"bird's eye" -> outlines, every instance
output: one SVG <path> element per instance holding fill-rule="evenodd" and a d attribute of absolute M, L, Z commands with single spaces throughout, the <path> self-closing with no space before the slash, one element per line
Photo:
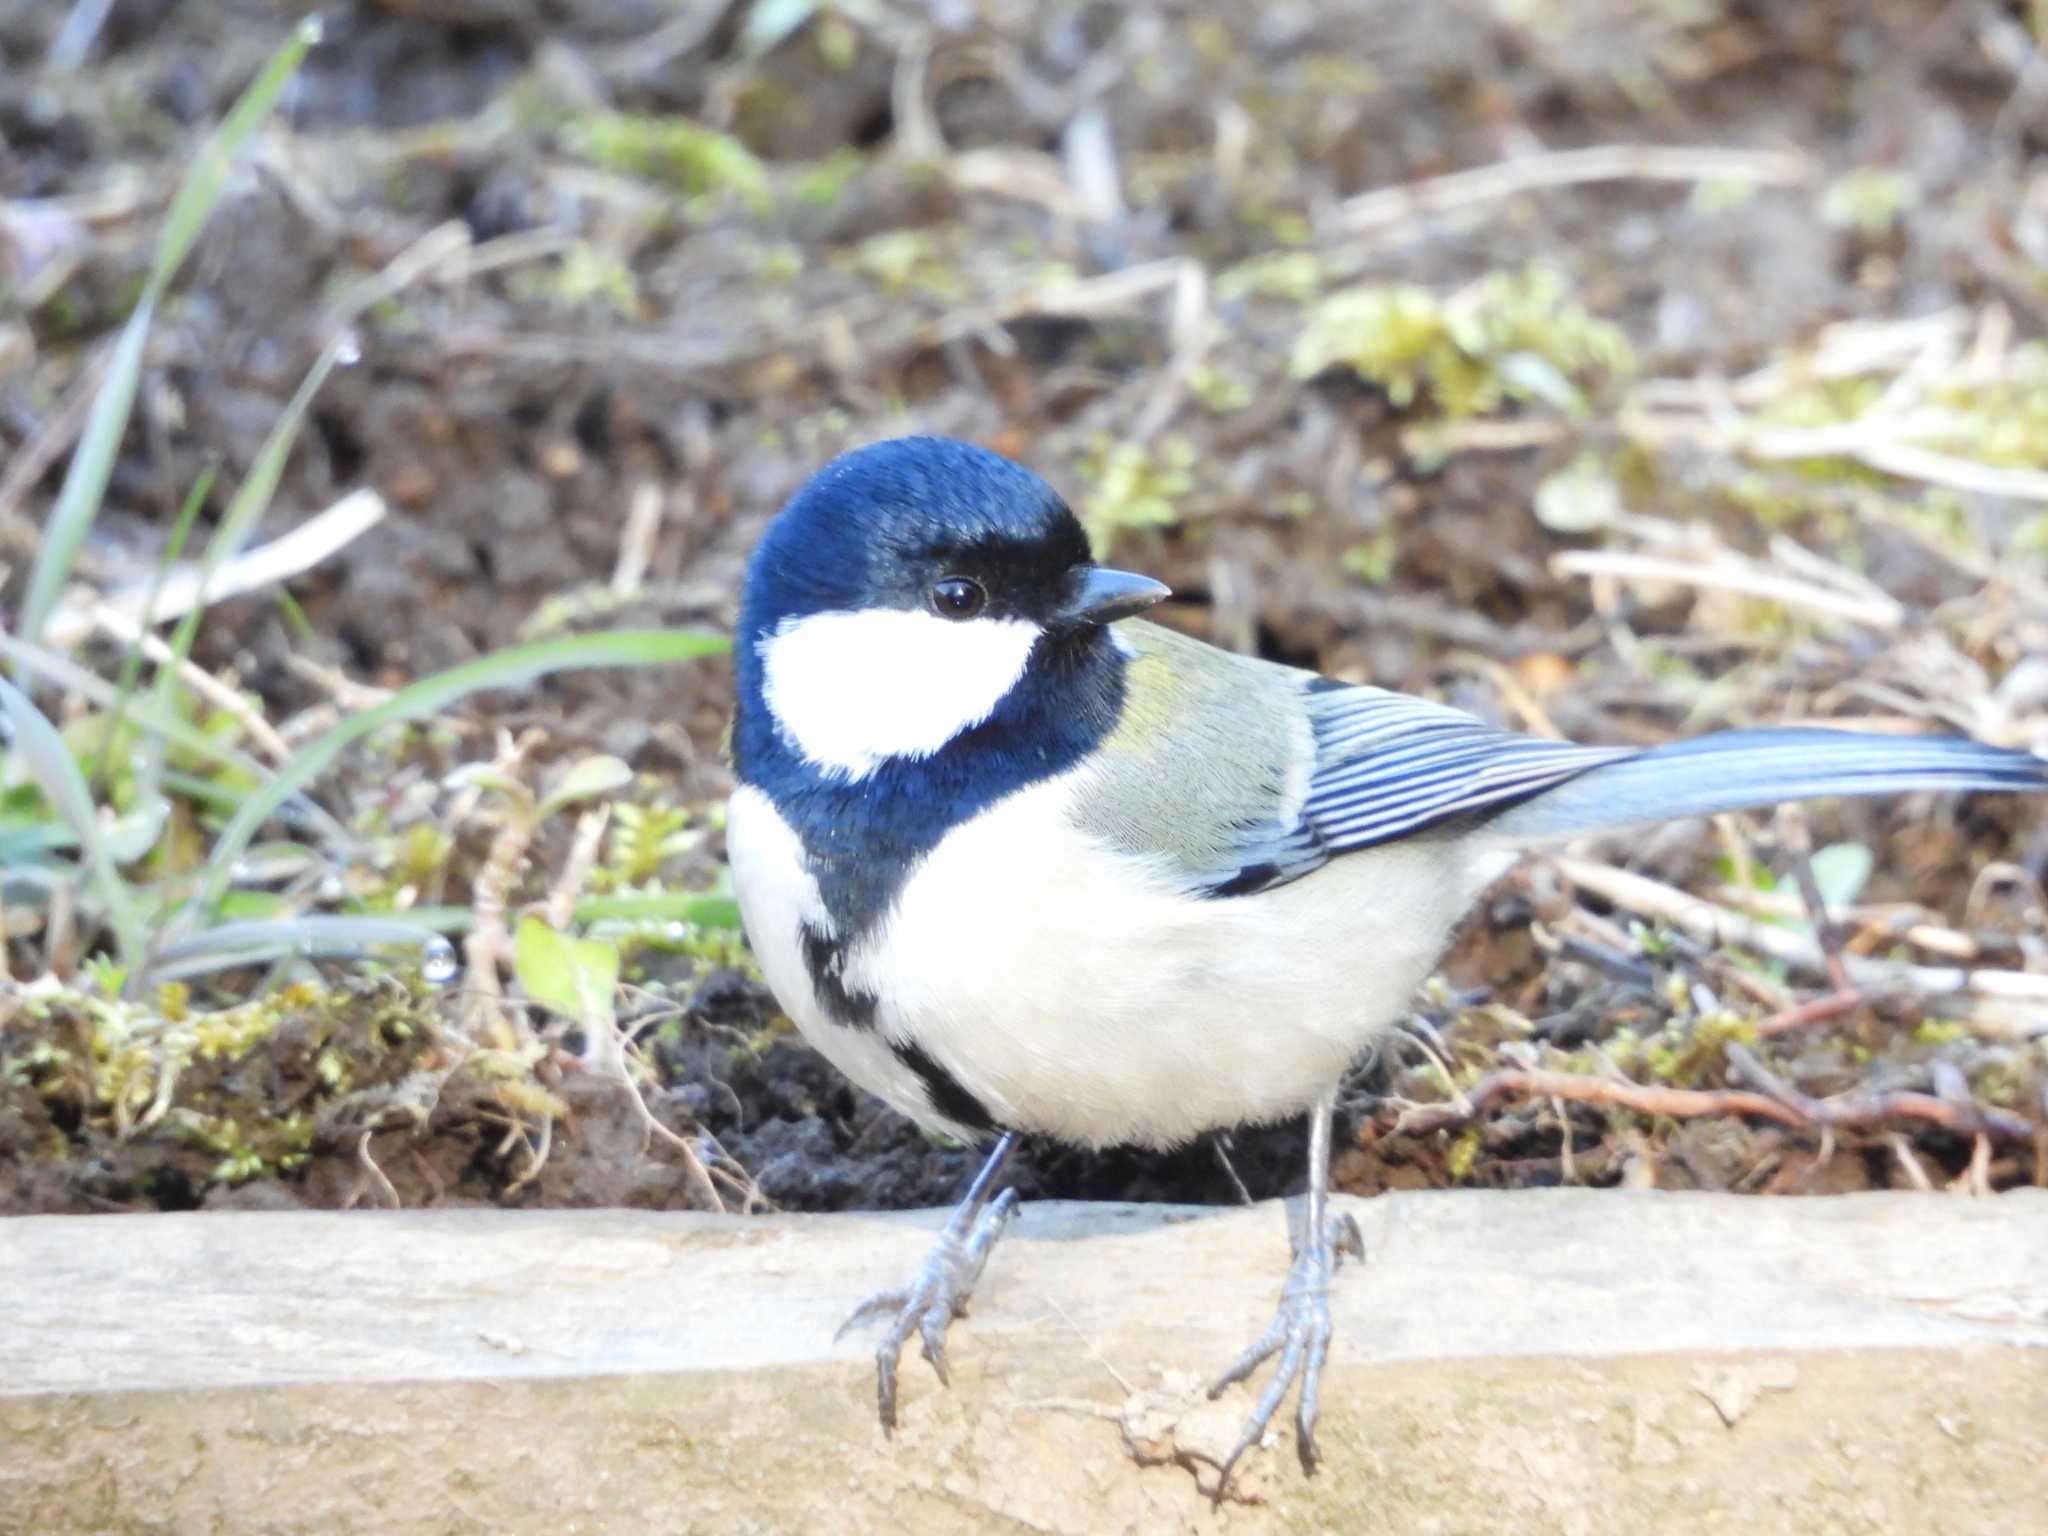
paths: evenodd
<path fill-rule="evenodd" d="M 933 584 L 930 595 L 934 610 L 942 617 L 953 620 L 964 620 L 972 618 L 981 612 L 987 600 L 985 591 L 979 583 L 965 577 L 950 577 Z"/>

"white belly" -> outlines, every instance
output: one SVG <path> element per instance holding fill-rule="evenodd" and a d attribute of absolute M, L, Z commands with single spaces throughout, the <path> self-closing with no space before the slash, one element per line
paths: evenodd
<path fill-rule="evenodd" d="M 849 954 L 843 980 L 878 997 L 877 1030 L 853 1030 L 833 1022 L 818 1003 L 800 954 L 797 923 L 824 917 L 796 838 L 763 795 L 745 788 L 734 795 L 727 829 L 741 913 L 772 990 L 808 1039 L 853 1079 L 926 1124 L 964 1134 L 932 1111 L 920 1082 L 888 1049 L 887 1038 L 915 1040 L 1005 1125 L 1085 1145 L 1179 1143 L 1208 1129 L 1277 1118 L 1299 1110 L 1333 1083 L 1366 1042 L 1398 1020 L 1460 914 L 1509 860 L 1421 840 L 1350 855 L 1301 880 L 1249 897 L 1200 901 L 1177 891 L 1162 869 L 1108 849 L 1076 830 L 1066 815 L 1073 775 L 1025 789 L 952 833 L 909 879 L 888 919 Z"/>

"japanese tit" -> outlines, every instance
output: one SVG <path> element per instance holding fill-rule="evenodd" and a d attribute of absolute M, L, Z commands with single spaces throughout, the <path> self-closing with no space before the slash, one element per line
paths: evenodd
<path fill-rule="evenodd" d="M 1134 616 L 1168 594 L 1159 582 L 1096 565 L 1079 522 L 1045 480 L 963 442 L 911 437 L 853 451 L 821 469 L 770 523 L 748 567 L 738 619 L 729 856 L 745 927 L 772 990 L 807 1038 L 851 1078 L 926 1126 L 969 1140 L 1000 1136 L 997 1154 L 918 1281 L 867 1309 L 898 1317 L 880 1351 L 884 1422 L 893 1418 L 895 1351 L 915 1328 L 932 1356 L 1008 1207 L 987 1197 L 1010 1133 L 1038 1133 L 1072 1143 L 1174 1145 L 1209 1130 L 1316 1110 L 1326 1146 L 1331 1090 L 1355 1055 L 1398 1022 L 1462 917 L 1522 848 L 1611 828 L 1816 796 L 2048 788 L 2048 761 L 1966 740 L 1793 728 L 1735 730 L 1648 749 L 1580 746 L 1502 731 L 1452 707 L 1227 652 Z M 1291 1290 L 1319 1297 L 1343 1233 L 1325 1228 L 1318 1198 Z M 1319 1341 L 1309 1338 L 1300 1449 L 1309 1465 Z M 1273 1350 L 1316 1330 L 1284 1305 Z"/>

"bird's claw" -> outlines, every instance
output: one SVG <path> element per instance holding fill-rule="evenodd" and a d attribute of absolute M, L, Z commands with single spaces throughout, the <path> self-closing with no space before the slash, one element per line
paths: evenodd
<path fill-rule="evenodd" d="M 1298 1379 L 1300 1384 L 1295 1418 L 1297 1451 L 1304 1473 L 1313 1476 L 1319 1457 L 1314 1437 L 1320 1380 L 1332 1331 L 1328 1302 L 1328 1284 L 1346 1254 L 1362 1261 L 1365 1255 L 1362 1233 L 1352 1216 L 1345 1214 L 1329 1218 L 1296 1252 L 1272 1323 L 1208 1389 L 1212 1401 L 1231 1385 L 1244 1380 L 1275 1353 L 1281 1357 L 1230 1452 L 1221 1464 L 1214 1497 L 1221 1501 L 1241 1455 L 1261 1439 L 1289 1389 Z"/>
<path fill-rule="evenodd" d="M 1363 1263 L 1366 1253 L 1362 1231 L 1354 1217 L 1348 1212 L 1329 1218 L 1326 1229 L 1326 1239 L 1331 1249 L 1331 1269 L 1333 1274 L 1344 1255 Z"/>
<path fill-rule="evenodd" d="M 1016 1209 L 1016 1191 L 1006 1189 L 982 1209 L 970 1200 L 955 1211 L 908 1286 L 876 1293 L 860 1302 L 835 1333 L 835 1341 L 854 1328 L 877 1317 L 894 1314 L 876 1349 L 878 1415 L 885 1432 L 897 1427 L 896 1388 L 901 1350 L 914 1331 L 919 1337 L 924 1358 L 930 1362 L 942 1385 L 951 1386 L 945 1355 L 945 1334 L 953 1319 L 964 1316 L 991 1249 Z"/>

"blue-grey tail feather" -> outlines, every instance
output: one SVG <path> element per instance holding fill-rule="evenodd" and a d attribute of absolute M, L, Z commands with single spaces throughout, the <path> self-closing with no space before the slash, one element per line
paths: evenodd
<path fill-rule="evenodd" d="M 2048 791 L 2048 759 L 1959 737 L 1878 735 L 1812 728 L 1763 728 L 1722 732 L 1665 745 L 1589 770 L 1492 818 L 1487 830 L 1505 841 L 1542 842 L 1650 822 L 1752 808 L 1807 798 L 1878 795 L 1911 791 Z"/>

